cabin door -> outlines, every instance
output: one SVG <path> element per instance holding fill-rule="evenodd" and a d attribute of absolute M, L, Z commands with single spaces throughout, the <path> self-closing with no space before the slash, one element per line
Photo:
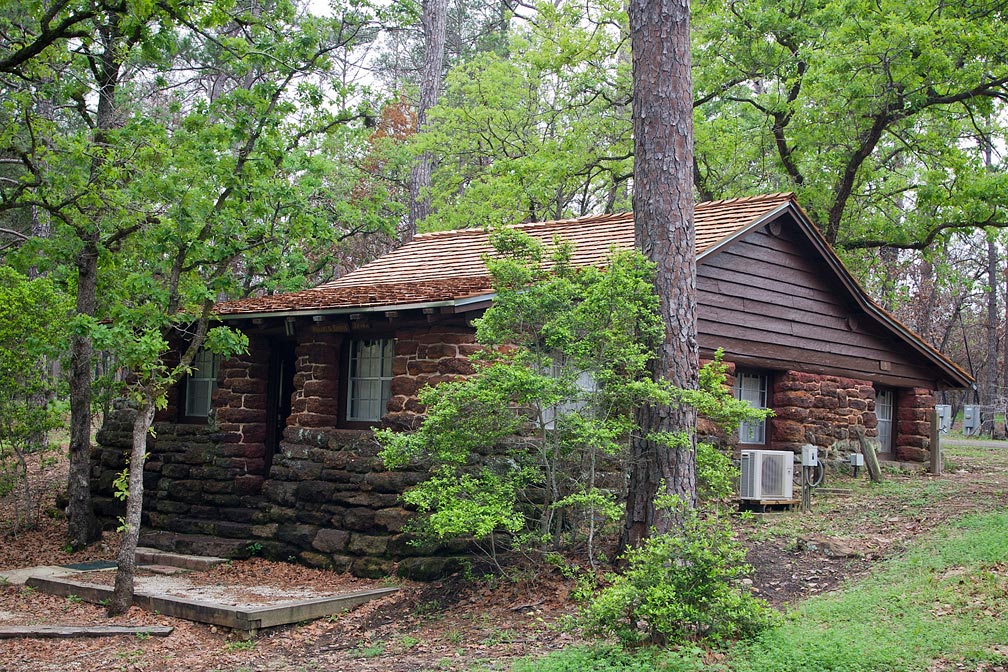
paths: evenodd
<path fill-rule="evenodd" d="M 286 423 L 291 411 L 295 363 L 295 346 L 293 342 L 276 340 L 271 343 L 266 396 L 266 407 L 267 411 L 265 444 L 266 450 L 264 475 L 268 477 L 273 457 L 279 449 Z"/>

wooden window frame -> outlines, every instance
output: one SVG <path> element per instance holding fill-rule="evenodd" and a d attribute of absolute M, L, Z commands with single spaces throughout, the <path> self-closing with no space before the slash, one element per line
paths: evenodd
<path fill-rule="evenodd" d="M 213 394 L 218 389 L 220 370 L 223 358 L 219 355 L 204 349 L 200 349 L 194 358 L 191 370 L 185 377 L 180 387 L 179 414 L 181 422 L 196 423 L 208 422 L 213 410 Z M 209 388 L 206 392 L 206 409 L 191 409 L 190 405 L 194 398 L 194 388 L 197 384 L 204 385 Z M 205 359 L 208 355 L 212 372 L 210 376 L 201 375 L 205 366 Z"/>
<path fill-rule="evenodd" d="M 746 400 L 755 408 L 767 409 L 771 408 L 772 374 L 768 371 L 737 369 L 735 375 L 735 381 L 733 387 L 733 394 L 736 399 L 742 400 L 742 387 L 744 378 L 761 380 L 761 388 L 759 392 L 762 396 L 762 406 L 757 406 L 750 400 Z M 741 422 L 738 428 L 738 442 L 740 446 L 769 446 L 770 432 L 769 417 L 765 419 L 757 423 Z M 753 441 L 744 440 L 744 436 L 752 434 L 750 427 L 757 427 L 762 435 L 761 440 Z"/>
<path fill-rule="evenodd" d="M 875 411 L 877 423 L 877 430 L 879 442 L 879 452 L 889 454 L 894 453 L 896 427 L 897 405 L 897 400 L 898 396 L 895 389 L 889 387 L 879 386 L 875 388 Z M 880 413 L 879 399 L 885 395 L 889 396 L 889 418 L 883 419 Z M 887 423 L 888 425 L 888 441 L 883 442 L 883 433 L 882 426 Z"/>
<path fill-rule="evenodd" d="M 390 386 L 393 379 L 392 369 L 395 353 L 395 338 L 389 335 L 376 335 L 372 336 L 357 336 L 347 339 L 342 368 L 346 382 L 340 386 L 342 398 L 340 402 L 342 426 L 353 428 L 368 428 L 380 422 L 387 413 L 388 402 L 391 398 Z M 380 389 L 378 402 L 379 412 L 378 417 L 362 416 L 354 416 L 352 412 L 354 408 L 354 384 L 363 381 L 377 382 Z M 355 376 L 355 350 L 358 344 L 366 342 L 378 342 L 383 344 L 381 357 L 382 363 L 379 375 Z M 388 372 L 385 376 L 386 362 Z"/>

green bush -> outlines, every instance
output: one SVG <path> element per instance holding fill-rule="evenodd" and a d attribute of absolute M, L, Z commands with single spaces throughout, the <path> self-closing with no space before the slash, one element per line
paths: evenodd
<path fill-rule="evenodd" d="M 625 646 L 696 641 L 718 645 L 753 636 L 773 622 L 775 612 L 764 602 L 753 596 L 741 581 L 751 568 L 745 564 L 745 550 L 734 538 L 728 522 L 717 519 L 703 520 L 694 512 L 689 512 L 682 530 L 674 534 L 655 534 L 648 538 L 641 547 L 628 550 L 623 557 L 626 564 L 624 573 L 609 576 L 610 585 L 602 590 L 587 606 L 584 615 L 585 630 L 594 635 L 614 636 Z"/>

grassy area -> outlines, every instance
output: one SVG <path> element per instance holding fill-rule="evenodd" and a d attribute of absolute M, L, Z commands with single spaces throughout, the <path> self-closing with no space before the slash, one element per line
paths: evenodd
<path fill-rule="evenodd" d="M 733 652 L 731 669 L 740 672 L 791 672 L 925 670 L 937 659 L 975 664 L 982 661 L 1008 663 L 1008 619 L 1003 612 L 1008 596 L 1008 512 L 969 517 L 947 527 L 910 550 L 907 554 L 883 564 L 873 576 L 840 592 L 808 600 L 789 615 L 785 623 L 761 636 L 758 640 Z"/>
<path fill-rule="evenodd" d="M 923 539 L 901 556 L 883 563 L 870 577 L 843 590 L 807 600 L 787 615 L 783 623 L 746 645 L 739 645 L 721 662 L 703 667 L 699 652 L 688 649 L 670 652 L 640 651 L 627 654 L 611 647 L 573 648 L 540 659 L 520 661 L 513 669 L 517 672 L 561 672 L 587 669 L 620 671 L 667 670 L 671 672 L 699 670 L 745 672 L 872 672 L 932 669 L 936 661 L 975 666 L 980 663 L 1008 664 L 1008 569 L 1008 511 L 970 516 L 949 524 Z"/>

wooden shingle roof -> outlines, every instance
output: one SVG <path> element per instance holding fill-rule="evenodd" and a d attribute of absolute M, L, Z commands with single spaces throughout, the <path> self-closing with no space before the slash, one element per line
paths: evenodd
<path fill-rule="evenodd" d="M 223 316 L 247 316 L 252 314 L 291 313 L 384 306 L 400 308 L 465 299 L 490 294 L 492 290 L 483 257 L 493 253 L 489 231 L 481 228 L 438 232 L 418 235 L 411 242 L 336 280 L 299 292 L 252 298 L 219 304 L 216 312 Z M 628 249 L 634 246 L 633 213 L 595 215 L 573 219 L 519 225 L 515 227 L 550 247 L 555 236 L 573 244 L 572 263 L 582 266 L 602 264 L 612 248 Z M 696 251 L 699 257 L 795 202 L 792 194 L 785 193 L 700 203 L 695 209 Z"/>

